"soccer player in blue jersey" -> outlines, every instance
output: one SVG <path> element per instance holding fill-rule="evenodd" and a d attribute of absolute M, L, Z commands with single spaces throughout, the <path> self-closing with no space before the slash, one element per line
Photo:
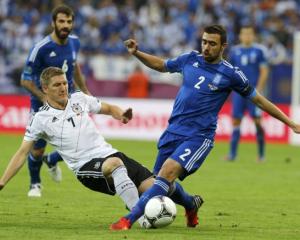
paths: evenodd
<path fill-rule="evenodd" d="M 247 78 L 239 68 L 233 66 L 222 58 L 223 52 L 227 45 L 225 29 L 219 25 L 212 25 L 204 28 L 202 39 L 202 54 L 195 51 L 181 55 L 173 59 L 164 59 L 139 51 L 137 41 L 130 39 L 125 41 L 128 51 L 148 67 L 161 72 L 177 72 L 182 74 L 183 82 L 176 97 L 168 127 L 162 135 L 158 143 L 158 154 L 154 168 L 154 172 L 157 176 L 153 186 L 144 193 L 129 214 L 110 226 L 110 230 L 125 230 L 130 229 L 133 223 L 143 214 L 145 206 L 148 200 L 157 195 L 168 195 L 177 203 L 185 207 L 187 222 L 187 227 L 195 227 L 198 223 L 197 211 L 201 205 L 200 199 L 187 194 L 179 183 L 174 181 L 178 178 L 183 180 L 198 169 L 212 149 L 217 123 L 217 117 L 221 108 L 231 91 L 235 91 L 245 98 L 250 99 L 263 110 L 286 124 L 296 133 L 300 133 L 300 125 L 295 123 L 291 120 L 273 104 L 265 98 L 252 86 Z"/>
<path fill-rule="evenodd" d="M 76 84 L 84 93 L 89 93 L 86 86 L 82 75 L 78 63 L 76 62 L 80 46 L 79 39 L 75 36 L 69 34 L 72 30 L 74 21 L 74 14 L 72 9 L 65 5 L 61 5 L 52 10 L 52 24 L 53 32 L 34 45 L 29 54 L 21 78 L 21 85 L 29 91 L 31 95 L 31 114 L 34 114 L 46 101 L 45 94 L 42 92 L 40 82 L 40 75 L 44 69 L 50 66 L 62 68 L 61 69 L 65 72 L 68 82 L 70 93 L 74 92 L 75 87 L 73 80 L 73 75 Z M 28 193 L 29 197 L 41 197 L 41 186 L 40 169 L 44 160 L 49 167 L 49 171 L 53 179 L 58 182 L 61 181 L 61 171 L 56 162 L 63 160 L 57 152 L 53 152 L 47 155 L 43 156 L 47 142 L 41 138 L 34 146 L 28 157 L 28 166 L 30 174 L 30 189 Z"/>
<path fill-rule="evenodd" d="M 249 25 L 242 27 L 239 34 L 240 44 L 233 47 L 229 55 L 229 60 L 232 65 L 239 67 L 247 77 L 251 85 L 256 87 L 258 92 L 262 92 L 268 77 L 268 71 L 267 58 L 265 53 L 266 51 L 265 47 L 254 42 L 255 38 L 254 28 Z M 258 147 L 258 162 L 263 161 L 265 157 L 265 146 L 264 131 L 261 122 L 261 110 L 253 103 L 248 99 L 244 98 L 239 94 L 233 91 L 232 98 L 232 106 L 233 128 L 230 145 L 230 152 L 226 159 L 227 160 L 236 160 L 238 145 L 240 138 L 240 128 L 242 117 L 247 109 L 254 121 L 256 128 L 256 135 Z"/>

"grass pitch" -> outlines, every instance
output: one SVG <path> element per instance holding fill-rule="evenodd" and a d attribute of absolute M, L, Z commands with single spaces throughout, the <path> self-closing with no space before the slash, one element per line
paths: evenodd
<path fill-rule="evenodd" d="M 299 188 L 300 170 L 300 148 L 285 145 L 267 144 L 267 161 L 260 164 L 256 163 L 256 145 L 243 143 L 240 147 L 239 161 L 233 162 L 227 162 L 221 161 L 228 149 L 228 143 L 217 143 L 206 161 L 198 171 L 183 182 L 183 186 L 191 193 L 201 194 L 206 201 L 200 211 L 200 225 L 194 229 L 185 228 L 184 210 L 178 205 L 178 215 L 173 224 L 163 229 L 143 230 L 135 224 L 132 230 L 123 232 L 109 232 L 108 225 L 127 213 L 120 199 L 91 191 L 80 184 L 64 163 L 59 163 L 63 171 L 63 181 L 58 184 L 53 182 L 48 175 L 46 167 L 42 167 L 43 198 L 36 199 L 28 198 L 27 194 L 29 183 L 28 173 L 26 164 L 0 193 L 0 239 L 44 240 L 51 239 L 78 239 L 82 240 L 105 239 L 152 239 L 159 240 L 170 239 L 174 240 L 181 239 L 239 239 L 243 240 L 252 239 L 300 239 L 300 192 Z M 117 148 L 151 168 L 156 155 L 156 149 L 155 142 L 129 141 L 109 141 Z M 23 136 L 5 135 L 0 135 L 0 172 L 1 176 L 10 158 L 21 142 Z"/>

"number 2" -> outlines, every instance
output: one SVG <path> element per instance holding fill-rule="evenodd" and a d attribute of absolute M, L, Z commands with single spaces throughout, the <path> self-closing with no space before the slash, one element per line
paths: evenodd
<path fill-rule="evenodd" d="M 185 157 L 191 154 L 191 150 L 187 148 L 185 149 L 185 153 L 182 154 L 178 157 L 183 161 L 185 161 Z"/>
<path fill-rule="evenodd" d="M 198 81 L 194 86 L 196 89 L 200 89 L 200 84 L 202 84 L 204 82 L 205 78 L 204 76 L 201 76 L 197 79 L 199 79 L 199 83 Z"/>

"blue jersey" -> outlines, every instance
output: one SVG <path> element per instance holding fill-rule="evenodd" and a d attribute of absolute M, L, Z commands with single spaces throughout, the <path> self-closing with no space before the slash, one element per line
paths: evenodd
<path fill-rule="evenodd" d="M 67 43 L 64 45 L 59 45 L 53 41 L 50 35 L 48 35 L 42 40 L 33 46 L 30 52 L 25 65 L 22 75 L 22 79 L 27 80 L 33 81 L 38 88 L 41 89 L 40 78 L 42 71 L 46 68 L 51 66 L 60 68 L 65 72 L 68 82 L 69 88 L 69 92 L 73 92 L 74 90 L 73 75 L 74 71 L 74 67 L 77 57 L 79 51 L 80 45 L 79 39 L 73 35 L 69 35 Z M 38 109 L 42 104 L 38 98 L 31 94 L 31 106 L 34 111 L 38 111 Z"/>
<path fill-rule="evenodd" d="M 248 98 L 255 96 L 256 92 L 254 88 L 249 83 L 243 72 L 226 61 L 222 60 L 217 64 L 211 64 L 206 62 L 201 54 L 195 51 L 181 55 L 174 59 L 169 59 L 165 61 L 165 66 L 168 72 L 180 72 L 183 76 L 183 82 L 176 97 L 168 127 L 166 131 L 180 135 L 189 137 L 196 136 L 203 136 L 213 139 L 217 125 L 217 116 L 222 106 L 232 90 L 236 91 L 241 95 Z"/>
<path fill-rule="evenodd" d="M 260 72 L 260 67 L 263 65 L 267 65 L 266 50 L 264 46 L 258 44 L 254 44 L 250 47 L 245 47 L 241 45 L 237 45 L 233 47 L 229 54 L 229 60 L 231 64 L 240 68 L 245 74 L 248 78 L 250 82 L 253 86 L 256 86 L 257 84 Z"/>

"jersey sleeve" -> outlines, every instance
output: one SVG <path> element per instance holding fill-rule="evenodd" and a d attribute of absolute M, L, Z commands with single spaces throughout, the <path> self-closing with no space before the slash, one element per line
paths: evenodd
<path fill-rule="evenodd" d="M 232 77 L 232 84 L 231 86 L 233 90 L 237 92 L 242 96 L 248 98 L 253 98 L 255 95 L 256 97 L 256 92 L 255 88 L 252 85 L 251 86 L 249 81 L 242 71 L 237 67 L 235 67 L 234 70 Z"/>
<path fill-rule="evenodd" d="M 167 71 L 171 73 L 176 72 L 182 72 L 183 67 L 185 64 L 191 53 L 186 53 L 172 59 L 169 59 L 165 60 L 165 67 Z"/>
<path fill-rule="evenodd" d="M 29 124 L 26 127 L 26 131 L 24 136 L 24 140 L 27 141 L 36 141 L 44 136 L 44 129 L 37 117 L 34 114 L 31 119 Z"/>
<path fill-rule="evenodd" d="M 85 98 L 86 98 L 89 109 L 89 112 L 94 113 L 99 113 L 99 112 L 101 108 L 101 101 L 98 99 L 96 97 L 84 94 Z"/>
<path fill-rule="evenodd" d="M 34 77 L 35 74 L 40 67 L 41 61 L 41 56 L 40 51 L 33 47 L 30 51 L 30 52 L 27 59 L 21 76 L 21 79 L 33 81 Z"/>

